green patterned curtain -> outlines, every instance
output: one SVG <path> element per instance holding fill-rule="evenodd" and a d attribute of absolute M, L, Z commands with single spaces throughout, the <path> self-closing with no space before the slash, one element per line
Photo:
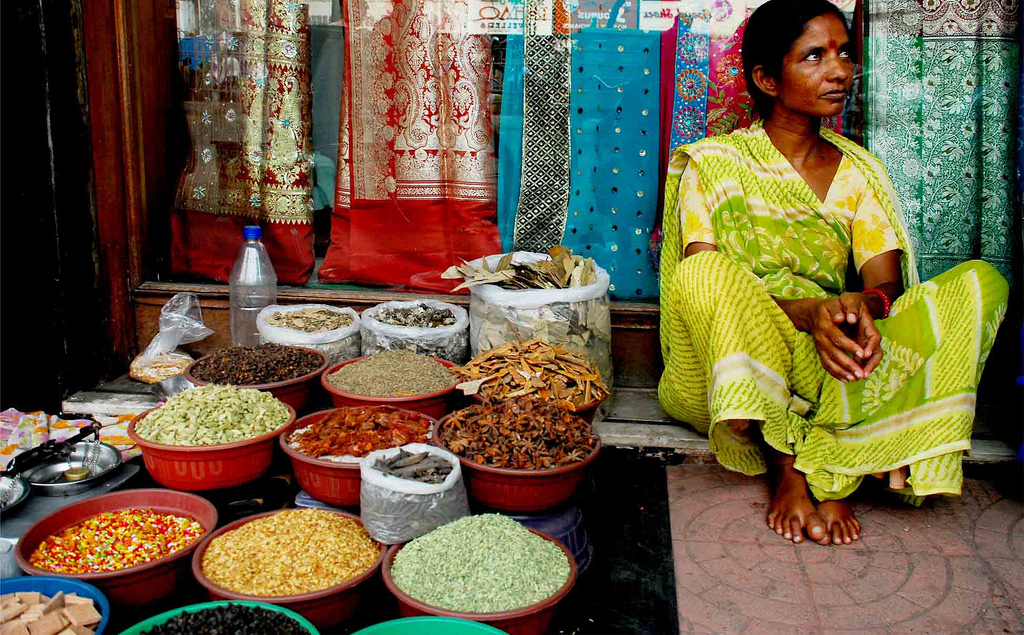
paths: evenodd
<path fill-rule="evenodd" d="M 920 276 L 926 280 L 968 259 L 981 258 L 991 263 L 1012 282 L 1019 267 L 1013 262 L 1014 242 L 1020 238 L 1015 200 L 1017 94 L 1020 79 L 1019 0 L 867 0 L 866 85 L 866 141 L 869 149 L 879 155 L 888 168 L 902 203 L 918 253 Z"/>

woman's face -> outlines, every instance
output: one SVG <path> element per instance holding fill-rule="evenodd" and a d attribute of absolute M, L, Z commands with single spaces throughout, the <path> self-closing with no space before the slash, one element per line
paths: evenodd
<path fill-rule="evenodd" d="M 803 33 L 795 42 L 783 60 L 781 71 L 775 94 L 779 102 L 788 110 L 813 117 L 831 117 L 841 113 L 851 88 L 853 76 L 853 66 L 850 43 L 845 26 L 837 16 L 829 14 L 817 17 L 808 22 Z"/>

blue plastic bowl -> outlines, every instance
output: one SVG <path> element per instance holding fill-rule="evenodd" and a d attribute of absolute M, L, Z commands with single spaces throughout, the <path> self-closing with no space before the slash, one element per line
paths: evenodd
<path fill-rule="evenodd" d="M 31 592 L 38 592 L 51 597 L 61 591 L 66 594 L 73 593 L 91 599 L 102 616 L 99 624 L 94 630 L 96 635 L 102 635 L 109 619 L 110 613 L 109 603 L 104 595 L 97 587 L 84 582 L 69 578 L 42 576 L 23 577 L 0 580 L 0 593 Z"/>

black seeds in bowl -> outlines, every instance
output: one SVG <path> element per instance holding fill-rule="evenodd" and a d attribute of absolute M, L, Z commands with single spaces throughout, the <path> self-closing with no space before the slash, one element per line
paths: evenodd
<path fill-rule="evenodd" d="M 308 635 L 309 631 L 292 618 L 282 613 L 259 607 L 235 604 L 231 604 L 224 606 L 205 609 L 194 612 L 185 612 L 145 632 L 148 635 Z"/>
<path fill-rule="evenodd" d="M 323 359 L 315 353 L 304 349 L 276 344 L 264 344 L 256 346 L 233 347 L 213 354 L 197 362 L 191 370 L 191 376 L 202 382 L 240 386 L 250 386 L 287 381 L 316 371 L 323 363 Z"/>

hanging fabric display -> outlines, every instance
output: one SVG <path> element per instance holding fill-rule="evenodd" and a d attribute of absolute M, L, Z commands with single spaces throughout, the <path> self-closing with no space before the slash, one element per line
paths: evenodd
<path fill-rule="evenodd" d="M 172 271 L 227 282 L 242 238 L 242 226 L 256 222 L 263 226 L 263 238 L 279 280 L 287 284 L 304 284 L 313 270 L 311 94 L 309 32 L 307 6 L 281 0 L 216 0 L 199 6 L 200 47 L 190 40 L 188 65 L 183 69 L 191 96 L 184 105 L 191 145 L 190 156 L 178 183 L 172 217 Z"/>
<path fill-rule="evenodd" d="M 513 251 L 514 230 L 520 194 L 523 153 L 524 44 L 522 34 L 513 34 L 506 37 L 506 52 L 502 86 L 498 164 L 498 199 L 497 204 L 498 222 L 503 254 Z"/>
<path fill-rule="evenodd" d="M 325 282 L 404 286 L 415 290 L 448 292 L 452 285 L 439 276 L 450 264 L 501 250 L 495 218 L 496 185 L 492 126 L 488 98 L 491 75 L 491 43 L 488 35 L 471 34 L 466 23 L 467 3 L 459 0 L 384 0 L 380 2 L 345 2 L 346 30 L 345 81 L 339 149 L 339 167 L 329 249 L 318 278 Z"/>
<path fill-rule="evenodd" d="M 709 0 L 707 4 L 710 11 L 709 64 L 709 82 L 707 100 L 706 136 L 725 134 L 737 128 L 749 126 L 752 120 L 753 102 L 747 91 L 743 70 L 741 49 L 748 8 L 746 0 Z"/>
<path fill-rule="evenodd" d="M 705 125 L 708 120 L 709 82 L 710 14 L 706 12 L 680 14 L 677 21 L 674 73 L 674 89 L 672 107 L 671 136 L 670 152 L 674 152 L 680 145 L 698 141 L 705 137 Z M 730 82 L 735 78 L 728 72 Z"/>
<path fill-rule="evenodd" d="M 610 273 L 610 295 L 624 299 L 639 299 L 657 296 L 657 282 L 649 252 L 650 234 L 656 220 L 659 174 L 659 121 L 660 33 L 588 27 L 573 35 L 572 52 L 572 90 L 570 100 L 571 153 L 569 191 L 569 210 L 563 244 L 580 255 L 592 257 Z"/>
<path fill-rule="evenodd" d="M 932 0 L 923 4 L 912 0 L 873 0 L 868 4 L 867 101 L 866 136 L 868 147 L 884 161 L 900 197 L 916 249 L 922 279 L 931 278 L 967 260 L 980 257 L 995 266 L 1012 284 L 1017 272 L 1011 264 L 1015 241 L 1019 241 L 1019 216 L 1014 204 L 1015 103 L 1020 75 L 1019 17 L 1016 2 L 989 0 L 967 3 L 950 0 Z"/>
<path fill-rule="evenodd" d="M 1018 110 L 1017 167 L 1018 191 L 1018 203 L 1024 216 L 1024 3 L 1020 3 L 1019 21 L 1018 25 L 1019 37 L 1019 52 L 1021 56 L 1019 79 L 1019 97 L 1017 102 Z"/>
<path fill-rule="evenodd" d="M 550 0 L 526 0 L 526 16 L 542 16 L 547 12 L 547 19 L 524 19 L 523 137 L 520 194 L 514 225 L 513 248 L 519 251 L 543 252 L 560 244 L 565 230 L 569 187 L 569 158 L 570 154 L 569 109 L 571 43 L 567 15 L 561 1 L 554 2 L 554 15 L 550 14 Z"/>

